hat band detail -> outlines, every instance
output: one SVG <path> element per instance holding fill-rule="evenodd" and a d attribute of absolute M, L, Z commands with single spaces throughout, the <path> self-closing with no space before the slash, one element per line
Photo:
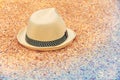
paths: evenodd
<path fill-rule="evenodd" d="M 43 47 L 56 46 L 62 43 L 67 39 L 68 35 L 67 31 L 66 31 L 63 37 L 60 38 L 56 40 L 52 41 L 42 41 L 34 40 L 30 38 L 26 35 L 26 42 L 34 46 Z"/>

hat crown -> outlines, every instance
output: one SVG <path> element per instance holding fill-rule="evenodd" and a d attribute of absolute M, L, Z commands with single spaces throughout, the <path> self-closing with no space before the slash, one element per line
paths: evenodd
<path fill-rule="evenodd" d="M 27 29 L 27 36 L 32 39 L 40 41 L 50 41 L 55 40 L 60 38 L 64 35 L 66 30 L 66 26 L 63 20 L 60 16 L 56 11 L 55 8 L 50 8 L 46 9 L 40 10 L 32 14 L 29 20 L 28 26 Z"/>

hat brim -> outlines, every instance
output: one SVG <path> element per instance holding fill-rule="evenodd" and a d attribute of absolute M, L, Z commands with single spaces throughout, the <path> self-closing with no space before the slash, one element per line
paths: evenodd
<path fill-rule="evenodd" d="M 60 45 L 47 47 L 41 47 L 33 46 L 27 43 L 25 39 L 27 29 L 25 28 L 27 27 L 23 28 L 19 31 L 19 32 L 17 36 L 17 39 L 20 44 L 28 48 L 35 50 L 45 51 L 50 50 L 55 50 L 63 48 L 73 41 L 76 35 L 75 32 L 68 28 L 67 27 L 68 36 L 66 40 L 62 43 Z"/>

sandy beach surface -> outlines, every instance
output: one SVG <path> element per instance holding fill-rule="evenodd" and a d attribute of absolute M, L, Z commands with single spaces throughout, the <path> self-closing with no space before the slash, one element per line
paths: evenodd
<path fill-rule="evenodd" d="M 0 80 L 120 80 L 120 1 L 114 0 L 0 0 Z M 75 31 L 77 35 L 73 43 L 62 49 L 54 51 L 50 51 L 44 52 L 31 50 L 26 48 L 19 44 L 16 37 L 18 32 L 21 28 L 26 27 L 30 16 L 34 12 L 38 10 L 47 8 L 51 8 L 52 7 L 56 8 L 58 12 L 63 18 L 68 28 L 70 28 Z"/>

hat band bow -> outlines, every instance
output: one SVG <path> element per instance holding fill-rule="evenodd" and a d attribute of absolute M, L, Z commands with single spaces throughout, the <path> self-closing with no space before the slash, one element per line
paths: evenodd
<path fill-rule="evenodd" d="M 28 37 L 26 33 L 26 39 L 27 43 L 28 43 L 34 46 L 43 47 L 56 46 L 62 43 L 67 39 L 68 35 L 67 30 L 64 35 L 60 38 L 56 40 L 52 41 L 42 41 L 34 40 Z"/>

